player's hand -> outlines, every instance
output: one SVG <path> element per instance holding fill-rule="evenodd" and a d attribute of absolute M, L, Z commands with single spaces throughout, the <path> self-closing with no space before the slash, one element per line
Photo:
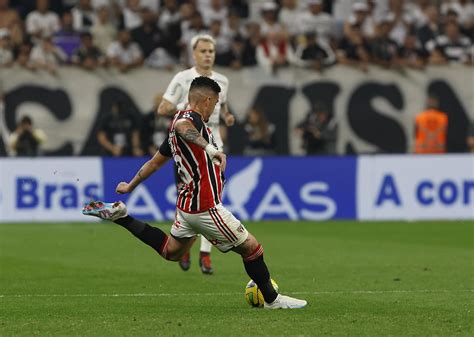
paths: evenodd
<path fill-rule="evenodd" d="M 234 125 L 235 121 L 235 118 L 233 114 L 228 113 L 228 114 L 225 115 L 224 119 L 226 126 L 230 126 Z"/>
<path fill-rule="evenodd" d="M 116 193 L 121 194 L 126 194 L 132 192 L 132 189 L 128 183 L 124 182 L 120 182 L 117 186 L 116 189 Z"/>
<path fill-rule="evenodd" d="M 222 152 L 218 151 L 213 158 L 213 162 L 216 160 L 218 160 L 219 164 L 218 164 L 220 167 L 222 172 L 224 172 L 226 167 L 226 155 Z"/>

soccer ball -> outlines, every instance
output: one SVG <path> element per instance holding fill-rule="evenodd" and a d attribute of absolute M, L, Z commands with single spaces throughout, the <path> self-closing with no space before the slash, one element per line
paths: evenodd
<path fill-rule="evenodd" d="M 264 306 L 264 300 L 263 295 L 257 285 L 253 280 L 250 280 L 247 284 L 245 290 L 245 298 L 248 304 L 253 307 L 257 307 L 260 308 Z M 271 278 L 272 285 L 278 293 L 279 289 L 277 283 L 272 279 Z"/>

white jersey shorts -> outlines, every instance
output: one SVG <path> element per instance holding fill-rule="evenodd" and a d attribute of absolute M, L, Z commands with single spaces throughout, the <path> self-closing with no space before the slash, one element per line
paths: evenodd
<path fill-rule="evenodd" d="M 198 234 L 202 235 L 222 252 L 226 252 L 243 243 L 248 238 L 248 232 L 242 223 L 229 211 L 221 204 L 201 213 L 187 213 L 177 208 L 176 217 L 171 229 L 171 235 L 177 238 L 187 238 L 192 237 Z"/>

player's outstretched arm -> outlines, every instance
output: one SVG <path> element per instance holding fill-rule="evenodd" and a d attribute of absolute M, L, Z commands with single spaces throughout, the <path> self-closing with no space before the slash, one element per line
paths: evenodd
<path fill-rule="evenodd" d="M 206 141 L 195 127 L 190 121 L 185 119 L 181 119 L 176 123 L 175 128 L 176 133 L 183 138 L 186 142 L 190 143 L 195 144 L 203 148 L 210 157 L 212 159 L 216 158 L 220 164 L 221 170 L 224 171 L 226 166 L 226 156 L 223 152 L 219 151 L 211 144 Z"/>
<path fill-rule="evenodd" d="M 123 194 L 132 192 L 140 183 L 146 179 L 151 175 L 162 167 L 170 158 L 165 156 L 158 151 L 157 151 L 153 157 L 153 158 L 146 162 L 140 169 L 135 176 L 129 183 L 125 182 L 120 182 L 117 186 L 115 191 L 119 194 Z"/>

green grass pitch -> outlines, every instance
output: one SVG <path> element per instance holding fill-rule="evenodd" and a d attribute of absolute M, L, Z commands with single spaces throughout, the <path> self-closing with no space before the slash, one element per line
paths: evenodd
<path fill-rule="evenodd" d="M 0 336 L 375 336 L 474 336 L 474 234 L 474 222 L 266 222 L 245 224 L 264 246 L 266 260 L 274 279 L 278 282 L 281 292 L 309 300 L 309 305 L 306 309 L 275 311 L 249 308 L 244 299 L 244 288 L 248 280 L 238 254 L 213 251 L 214 276 L 205 276 L 199 272 L 197 260 L 198 244 L 193 247 L 191 271 L 182 272 L 177 264 L 166 261 L 123 229 L 111 223 L 83 224 L 0 224 Z M 169 225 L 158 225 L 168 232 Z"/>

